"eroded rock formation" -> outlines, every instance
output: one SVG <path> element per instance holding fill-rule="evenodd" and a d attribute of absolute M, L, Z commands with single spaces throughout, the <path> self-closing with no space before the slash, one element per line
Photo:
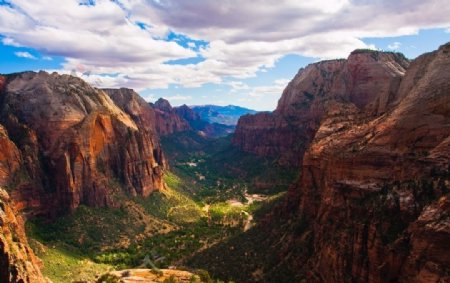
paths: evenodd
<path fill-rule="evenodd" d="M 161 98 L 152 105 L 155 110 L 156 116 L 156 129 L 159 134 L 163 136 L 172 134 L 177 132 L 181 132 L 191 130 L 188 122 L 177 114 L 177 113 L 172 107 L 168 101 L 162 98 Z"/>
<path fill-rule="evenodd" d="M 40 263 L 29 246 L 26 237 L 22 218 L 18 215 L 11 202 L 9 195 L 4 189 L 0 187 L 0 282 L 11 283 L 41 283 L 48 282 L 42 275 L 40 271 Z"/>
<path fill-rule="evenodd" d="M 305 261 L 310 269 L 307 273 L 311 281 L 340 282 L 446 282 L 450 280 L 450 205 L 450 166 L 450 43 L 435 52 L 423 55 L 412 62 L 401 81 L 395 83 L 396 91 L 389 94 L 393 86 L 374 88 L 373 95 L 363 91 L 348 102 L 332 101 L 310 147 L 305 154 L 302 169 L 302 179 L 296 190 L 300 204 L 298 213 L 309 226 L 304 233 L 312 233 L 314 253 Z"/>
<path fill-rule="evenodd" d="M 152 126 L 141 121 L 152 122 L 151 113 L 133 113 L 133 101 L 129 102 L 130 108 L 125 109 L 129 114 L 120 109 L 104 91 L 93 88 L 79 78 L 66 75 L 28 72 L 5 76 L 1 94 L 0 105 L 1 121 L 19 153 L 16 159 L 21 161 L 17 169 L 13 164 L 8 165 L 11 170 L 19 172 L 13 183 L 9 183 L 11 194 L 19 206 L 31 208 L 39 213 L 65 213 L 73 211 L 80 204 L 95 206 L 114 206 L 115 181 L 120 182 L 129 194 L 147 196 L 153 191 L 162 187 L 162 171 L 164 164 L 159 143 Z M 18 154 L 12 149 L 9 154 Z M 1 146 L 10 146 L 4 142 Z"/>
<path fill-rule="evenodd" d="M 313 138 L 327 110 L 329 101 L 338 101 L 349 102 L 355 105 L 358 109 L 371 114 L 380 114 L 386 111 L 390 102 L 394 99 L 401 79 L 410 62 L 401 54 L 370 51 L 355 51 L 345 60 L 331 60 L 312 64 L 301 70 L 285 89 L 276 109 L 273 113 L 262 113 L 244 116 L 239 120 L 232 143 L 246 151 L 255 153 L 262 156 L 278 157 L 281 164 L 300 165 L 303 154 Z"/>

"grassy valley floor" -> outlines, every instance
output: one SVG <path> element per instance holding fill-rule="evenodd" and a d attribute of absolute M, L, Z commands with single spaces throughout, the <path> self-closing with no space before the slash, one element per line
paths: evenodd
<path fill-rule="evenodd" d="M 192 132 L 186 132 L 173 135 L 162 140 L 165 151 L 172 167 L 165 175 L 166 188 L 153 194 L 145 199 L 126 196 L 120 188 L 120 182 L 114 181 L 116 202 L 121 205 L 116 208 L 92 208 L 81 205 L 74 214 L 60 218 L 53 222 L 37 219 L 27 222 L 27 229 L 33 248 L 44 263 L 43 273 L 54 282 L 95 282 L 104 272 L 134 268 L 175 268 L 183 270 L 196 270 L 190 264 L 193 257 L 214 247 L 246 234 L 262 217 L 269 207 L 280 201 L 289 184 L 295 179 L 295 171 L 279 167 L 274 160 L 265 159 L 237 151 L 231 146 L 229 137 L 216 140 L 208 140 Z M 213 282 L 201 271 L 204 282 Z"/>

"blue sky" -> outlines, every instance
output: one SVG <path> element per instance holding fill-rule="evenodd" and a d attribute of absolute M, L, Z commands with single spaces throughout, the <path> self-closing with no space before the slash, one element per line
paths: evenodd
<path fill-rule="evenodd" d="M 401 52 L 412 59 L 423 53 L 437 49 L 442 44 L 450 41 L 450 10 L 445 1 L 435 0 L 392 3 L 383 1 L 353 1 L 341 0 L 331 1 L 321 0 L 313 4 L 300 4 L 296 1 L 287 0 L 273 1 L 273 6 L 268 9 L 272 1 L 257 0 L 252 5 L 235 0 L 224 3 L 202 0 L 193 2 L 172 0 L 147 1 L 143 0 L 90 1 L 24 0 L 0 1 L 0 73 L 10 73 L 31 70 L 45 70 L 63 73 L 75 73 L 97 87 L 132 87 L 150 102 L 164 96 L 174 105 L 186 104 L 191 105 L 206 104 L 239 105 L 259 110 L 273 110 L 285 86 L 300 68 L 322 59 L 344 58 L 355 48 L 371 48 Z"/>

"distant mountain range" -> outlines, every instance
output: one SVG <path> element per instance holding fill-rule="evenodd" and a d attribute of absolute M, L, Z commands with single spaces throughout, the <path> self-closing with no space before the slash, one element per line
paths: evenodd
<path fill-rule="evenodd" d="M 257 111 L 238 106 L 230 105 L 226 106 L 208 105 L 201 105 L 199 106 L 190 106 L 191 109 L 200 115 L 201 119 L 209 122 L 210 123 L 215 123 L 235 126 L 241 116 L 248 114 L 255 114 L 259 112 Z"/>
<path fill-rule="evenodd" d="M 177 107 L 172 107 L 166 99 L 161 98 L 154 103 L 150 103 L 150 106 L 155 110 L 156 126 L 156 130 L 161 136 L 165 136 L 180 132 L 184 132 L 193 130 L 207 137 L 215 138 L 228 135 L 234 132 L 235 126 L 212 122 L 202 118 L 199 114 L 188 106 L 184 105 Z"/>

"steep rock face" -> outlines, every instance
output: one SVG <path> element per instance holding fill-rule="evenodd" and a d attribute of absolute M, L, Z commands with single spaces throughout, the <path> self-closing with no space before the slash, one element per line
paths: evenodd
<path fill-rule="evenodd" d="M 148 136 L 147 138 L 153 141 L 153 152 L 156 162 L 164 167 L 167 165 L 159 143 L 159 139 L 156 128 L 157 123 L 155 110 L 140 96 L 132 89 L 120 88 L 122 89 L 103 89 L 119 107 L 133 119 L 141 132 Z"/>
<path fill-rule="evenodd" d="M 172 107 L 168 101 L 162 98 L 158 99 L 152 106 L 154 108 L 156 116 L 156 128 L 157 132 L 161 135 L 167 135 L 172 134 L 178 132 L 187 131 L 191 129 L 187 121 L 180 117 Z"/>
<path fill-rule="evenodd" d="M 307 227 L 303 232 L 313 239 L 313 252 L 309 255 L 303 254 L 297 258 L 297 264 L 307 266 L 304 271 L 311 282 L 449 282 L 450 218 L 449 194 L 450 188 L 450 43 L 435 52 L 423 55 L 412 62 L 400 84 L 394 80 L 394 85 L 375 88 L 373 94 L 367 91 L 357 92 L 346 101 L 331 103 L 310 147 L 305 154 L 302 169 L 302 178 L 292 197 L 299 200 L 298 214 Z M 357 83 L 359 89 L 366 89 Z"/>
<path fill-rule="evenodd" d="M 409 63 L 401 54 L 372 51 L 355 51 L 345 60 L 331 60 L 312 64 L 301 70 L 285 89 L 276 109 L 273 113 L 264 113 L 243 116 L 239 121 L 232 143 L 244 150 L 264 156 L 280 157 L 280 163 L 295 165 L 301 164 L 301 157 L 313 138 L 329 106 L 331 101 L 351 102 L 360 110 L 370 114 L 381 114 L 387 110 L 389 103 L 393 101 L 403 75 Z"/>
<path fill-rule="evenodd" d="M 13 190 L 12 196 L 19 203 L 26 203 L 36 202 L 37 195 L 43 213 L 64 213 L 72 211 L 80 204 L 95 206 L 115 205 L 112 196 L 113 188 L 111 181 L 116 180 L 122 183 L 130 194 L 146 196 L 162 186 L 162 168 L 159 145 L 156 138 L 144 131 L 140 131 L 139 126 L 111 100 L 105 92 L 93 88 L 80 79 L 65 75 L 27 72 L 8 76 L 1 94 L 0 105 L 1 120 L 8 132 L 11 139 L 22 153 L 23 177 Z"/>
<path fill-rule="evenodd" d="M 139 126 L 146 129 L 150 134 L 155 134 L 156 130 L 156 117 L 155 110 L 141 97 L 137 94 L 134 90 L 125 88 L 118 89 L 103 89 L 111 98 L 117 106 L 118 106 L 132 118 L 136 123 Z"/>
<path fill-rule="evenodd" d="M 187 121 L 197 121 L 201 120 L 200 116 L 189 107 L 188 106 L 184 104 L 184 105 L 177 107 L 174 108 L 174 109 L 178 116 L 179 116 Z"/>
<path fill-rule="evenodd" d="M 11 141 L 7 132 L 5 128 L 0 123 L 0 186 L 5 186 L 13 181 L 14 175 L 20 168 L 22 162 L 20 153 L 15 144 Z"/>
<path fill-rule="evenodd" d="M 11 203 L 8 193 L 0 187 L 0 282 L 9 283 L 35 283 L 48 282 L 42 275 L 39 268 L 40 263 L 29 246 L 25 234 L 23 221 L 20 216 L 18 216 Z"/>

